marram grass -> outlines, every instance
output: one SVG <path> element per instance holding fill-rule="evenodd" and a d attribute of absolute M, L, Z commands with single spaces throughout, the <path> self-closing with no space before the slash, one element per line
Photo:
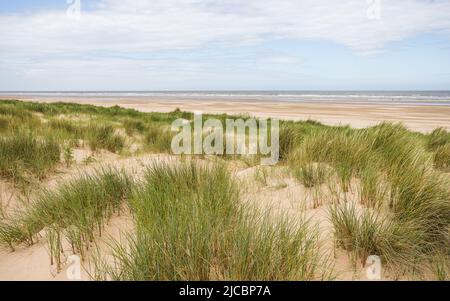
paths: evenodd
<path fill-rule="evenodd" d="M 94 278 L 100 279 L 125 280 L 310 280 L 325 278 L 325 272 L 321 268 L 323 263 L 318 243 L 317 231 L 305 221 L 290 222 L 286 219 L 275 221 L 264 215 L 251 212 L 238 203 L 238 191 L 236 185 L 223 165 L 203 165 L 193 162 L 178 164 L 154 164 L 147 169 L 145 179 L 132 193 L 131 206 L 136 225 L 136 233 L 128 235 L 127 243 L 119 242 L 112 243 L 113 265 L 97 258 Z"/>
<path fill-rule="evenodd" d="M 334 168 L 343 192 L 349 192 L 350 181 L 354 178 L 359 179 L 360 203 L 366 208 L 362 215 L 358 215 L 355 210 L 344 207 L 335 208 L 330 212 L 339 246 L 353 253 L 355 257 L 363 261 L 367 255 L 378 255 L 391 266 L 401 264 L 405 269 L 415 267 L 420 270 L 421 265 L 438 250 L 445 251 L 448 246 L 448 231 L 450 224 L 450 191 L 449 178 L 433 167 L 437 161 L 425 148 L 422 138 L 410 132 L 401 126 L 384 123 L 378 126 L 361 130 L 354 130 L 342 128 L 321 129 L 305 137 L 302 143 L 291 154 L 290 165 L 293 172 L 304 162 L 324 162 Z M 431 135 L 429 144 L 441 148 L 447 136 L 440 130 Z M 305 175 L 300 178 L 304 184 Z"/>
<path fill-rule="evenodd" d="M 39 239 L 41 231 L 46 230 L 52 257 L 59 265 L 58 259 L 53 257 L 59 253 L 55 251 L 60 249 L 63 238 L 68 240 L 74 253 L 79 254 L 83 257 L 85 252 L 90 246 L 96 235 L 101 235 L 105 224 L 113 214 L 119 214 L 131 188 L 132 182 L 125 173 L 110 168 L 106 168 L 91 174 L 85 174 L 76 179 L 62 185 L 54 191 L 43 191 L 37 199 L 22 210 L 17 211 L 9 218 L 0 223 L 0 242 L 14 250 L 14 246 L 22 243 L 33 244 Z"/>
<path fill-rule="evenodd" d="M 31 175 L 41 179 L 46 176 L 48 172 L 54 168 L 60 159 L 60 146 L 51 138 L 43 138 L 41 139 L 35 138 L 31 132 L 15 132 L 13 135 L 0 137 L 0 176 L 4 178 L 13 180 L 15 182 L 21 182 L 28 181 Z"/>
<path fill-rule="evenodd" d="M 312 121 L 300 122 L 282 121 L 280 135 L 280 164 L 287 164 L 302 185 L 315 189 L 323 183 L 346 195 L 356 192 L 362 211 L 333 206 L 332 218 L 338 243 L 361 262 L 368 253 L 377 253 L 388 266 L 400 266 L 408 270 L 418 269 L 436 258 L 428 267 L 441 279 L 447 277 L 450 224 L 449 159 L 450 132 L 440 128 L 427 135 L 411 132 L 401 125 L 386 123 L 364 129 L 326 126 Z M 310 255 L 301 257 L 304 261 L 299 263 L 292 254 L 299 251 L 309 255 L 316 246 L 314 232 L 303 219 L 293 226 L 286 220 L 274 223 L 237 203 L 238 193 L 235 183 L 218 168 L 158 166 L 149 168 L 146 180 L 133 190 L 131 204 L 138 232 L 129 238 L 129 246 L 115 247 L 118 269 L 102 271 L 106 278 L 127 279 L 294 279 L 309 279 L 321 274 L 315 268 L 317 260 Z M 51 104 L 0 100 L 0 177 L 4 180 L 25 184 L 45 178 L 62 162 L 71 167 L 73 147 L 86 147 L 124 154 L 123 150 L 134 144 L 140 144 L 139 149 L 155 152 L 169 153 L 172 134 L 169 130 L 171 122 L 178 118 L 192 119 L 192 114 L 179 110 L 169 113 L 145 113 L 116 106 L 110 108 L 64 103 Z M 0 222 L 0 239 L 4 245 L 13 248 L 22 243 L 33 243 L 47 232 L 52 257 L 58 262 L 57 250 L 62 240 L 70 240 L 76 253 L 83 253 L 89 239 L 103 231 L 102 224 L 108 219 L 116 201 L 122 204 L 129 194 L 131 185 L 117 172 L 119 178 L 111 177 L 106 181 L 99 173 L 93 178 L 85 177 L 42 195 L 25 210 L 14 212 Z M 277 271 L 262 255 L 273 257 L 281 271 Z M 183 259 L 174 258 L 180 254 L 195 260 L 191 266 Z M 207 236 L 214 244 L 208 245 L 194 230 Z M 162 243 L 156 244 L 147 233 L 155 234 Z M 149 273 L 144 273 L 135 266 L 140 261 Z M 289 252 L 279 248 L 278 243 L 292 246 Z M 237 117 L 222 115 L 205 116 L 224 119 Z M 178 228 L 190 235 L 176 236 Z M 169 230 L 166 238 L 157 228 Z M 158 266 L 148 260 L 162 259 Z M 246 242 L 245 246 L 234 242 L 238 240 Z M 248 159 L 237 155 L 233 159 Z M 109 199 L 107 190 L 115 196 Z M 132 251 L 120 254 L 128 247 Z M 326 165 L 327 177 L 322 175 Z M 252 257 L 251 252 L 261 255 Z M 316 204 L 327 204 L 321 200 Z"/>

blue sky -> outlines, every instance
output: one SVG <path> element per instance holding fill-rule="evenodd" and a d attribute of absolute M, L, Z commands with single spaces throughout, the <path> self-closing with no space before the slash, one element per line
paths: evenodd
<path fill-rule="evenodd" d="M 64 10 L 68 7 L 69 3 L 65 0 L 38 0 L 40 1 L 32 0 L 18 0 L 10 1 L 4 0 L 1 1 L 0 10 L 1 13 L 15 13 L 34 12 L 38 12 L 43 10 L 56 9 Z M 92 9 L 96 4 L 97 0 L 86 0 L 81 2 L 85 9 Z"/>
<path fill-rule="evenodd" d="M 346 0 L 333 2 L 326 0 L 230 0 L 226 2 L 215 0 L 81 0 L 80 9 L 64 0 L 49 0 L 37 1 L 0 1 L 0 91 L 26 90 L 352 90 L 450 90 L 450 1 L 410 0 Z"/>

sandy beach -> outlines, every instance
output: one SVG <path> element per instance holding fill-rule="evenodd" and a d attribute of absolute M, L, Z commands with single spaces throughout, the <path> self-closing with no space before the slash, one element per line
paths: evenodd
<path fill-rule="evenodd" d="M 362 128 L 375 125 L 384 121 L 396 123 L 401 122 L 411 130 L 426 133 L 430 132 L 434 129 L 440 127 L 450 130 L 450 106 L 406 104 L 368 104 L 343 102 L 339 103 L 312 102 L 260 101 L 252 101 L 235 99 L 231 101 L 221 100 L 194 100 L 156 99 L 98 98 L 92 98 L 86 97 L 82 98 L 70 97 L 57 98 L 33 97 L 22 97 L 15 95 L 1 97 L 5 99 L 16 99 L 28 101 L 47 102 L 51 103 L 61 101 L 103 106 L 107 107 L 117 105 L 126 108 L 131 108 L 145 112 L 169 112 L 178 108 L 184 111 L 211 113 L 217 113 L 240 114 L 258 117 L 268 117 L 289 120 L 305 120 L 309 119 L 316 120 L 328 125 L 349 125 L 356 128 Z"/>

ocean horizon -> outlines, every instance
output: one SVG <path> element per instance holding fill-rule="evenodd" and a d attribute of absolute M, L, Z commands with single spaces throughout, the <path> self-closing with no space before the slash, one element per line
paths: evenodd
<path fill-rule="evenodd" d="M 52 99 L 59 98 L 62 100 L 73 99 L 112 99 L 165 100 L 207 100 L 211 101 L 218 100 L 222 101 L 226 100 L 231 101 L 274 101 L 297 102 L 356 103 L 368 103 L 426 105 L 450 105 L 450 91 L 337 91 L 293 90 L 273 90 L 269 91 L 259 90 L 228 90 L 206 91 L 200 91 L 0 91 L 0 97 L 24 97 L 33 99 L 46 98 Z"/>

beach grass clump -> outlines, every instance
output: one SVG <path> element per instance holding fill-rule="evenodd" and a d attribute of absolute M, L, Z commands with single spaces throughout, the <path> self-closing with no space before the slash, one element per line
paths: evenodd
<path fill-rule="evenodd" d="M 423 233 L 421 229 L 412 223 L 401 223 L 381 214 L 378 210 L 364 209 L 357 210 L 354 205 L 349 204 L 335 205 L 331 207 L 330 214 L 335 233 L 336 245 L 350 252 L 355 263 L 360 262 L 363 267 L 367 258 L 371 255 L 378 255 L 386 265 L 391 268 L 395 267 L 398 273 L 420 269 L 418 264 L 426 258 L 422 242 Z"/>
<path fill-rule="evenodd" d="M 10 120 L 9 118 L 2 116 L 0 116 L 0 131 L 4 131 L 8 129 L 9 128 Z"/>
<path fill-rule="evenodd" d="M 415 135 L 407 130 L 403 125 L 399 124 L 383 123 L 377 126 L 363 130 L 366 134 L 366 140 L 370 145 L 372 152 L 376 154 L 378 158 L 372 158 L 379 161 L 376 163 L 381 170 L 385 171 L 388 175 L 397 173 L 397 171 L 415 164 L 428 165 L 431 158 L 424 148 L 421 140 Z M 373 165 L 372 161 L 367 162 Z"/>
<path fill-rule="evenodd" d="M 361 134 L 349 132 L 347 129 L 337 128 L 327 128 L 313 133 L 305 137 L 299 148 L 293 152 L 291 160 L 291 167 L 295 169 L 296 162 L 314 162 L 325 163 L 334 168 L 344 192 L 348 192 L 351 179 L 362 169 L 363 165 L 367 162 L 370 155 L 369 147 L 366 143 L 362 143 Z"/>
<path fill-rule="evenodd" d="M 299 160 L 305 162 L 325 162 L 334 168 L 344 191 L 347 192 L 352 178 L 356 177 L 363 178 L 363 183 L 367 184 L 382 175 L 395 175 L 398 170 L 404 170 L 405 167 L 410 166 L 415 162 L 426 165 L 430 159 L 421 145 L 421 142 L 416 139 L 401 125 L 384 123 L 371 128 L 360 130 L 355 130 L 343 127 L 331 127 L 315 131 L 306 136 L 298 148 L 292 153 L 291 160 L 294 164 Z"/>
<path fill-rule="evenodd" d="M 449 132 L 443 128 L 437 128 L 430 133 L 427 138 L 428 138 L 427 145 L 428 149 L 433 150 L 435 150 L 440 147 L 445 145 L 446 144 L 450 144 L 450 132 Z"/>
<path fill-rule="evenodd" d="M 11 247 L 15 244 L 26 243 L 30 245 L 37 240 L 41 231 L 46 230 L 49 234 L 49 242 L 53 244 L 58 241 L 58 246 L 51 245 L 51 250 L 61 249 L 62 237 L 66 238 L 72 246 L 72 251 L 83 256 L 85 251 L 94 239 L 95 234 L 101 235 L 105 224 L 114 213 L 120 213 L 123 202 L 128 196 L 132 183 L 125 173 L 112 169 L 104 169 L 91 174 L 86 174 L 77 179 L 64 184 L 54 191 L 43 191 L 37 199 L 22 210 L 18 211 L 9 219 L 0 224 L 0 241 Z"/>
<path fill-rule="evenodd" d="M 136 225 L 136 233 L 129 235 L 126 243 L 118 242 L 112 244 L 113 265 L 100 260 L 96 264 L 96 279 L 128 280 L 295 280 L 315 279 L 319 275 L 320 252 L 317 245 L 317 233 L 303 221 L 293 224 L 283 220 L 271 220 L 246 209 L 238 200 L 238 188 L 223 164 L 202 164 L 192 161 L 179 164 L 165 163 L 155 163 L 147 169 L 144 181 L 134 191 L 131 201 L 131 206 Z"/>
<path fill-rule="evenodd" d="M 308 163 L 301 166 L 295 166 L 293 172 L 294 177 L 302 183 L 306 188 L 310 188 L 315 186 L 319 186 L 327 181 L 327 180 L 330 175 L 328 168 L 326 164 L 320 163 Z"/>
<path fill-rule="evenodd" d="M 449 281 L 450 279 L 450 254 L 447 252 L 438 251 L 434 257 L 430 258 L 430 264 L 429 269 L 430 273 L 434 276 L 433 280 L 440 281 Z M 450 237 L 449 240 L 450 242 Z"/>
<path fill-rule="evenodd" d="M 81 126 L 70 120 L 62 119 L 52 119 L 48 122 L 48 126 L 53 130 L 63 132 L 67 135 L 69 136 L 73 136 L 74 138 L 78 138 L 82 136 L 83 132 L 83 130 Z"/>
<path fill-rule="evenodd" d="M 131 136 L 136 133 L 143 133 L 147 130 L 147 126 L 142 120 L 136 119 L 127 118 L 122 122 L 124 127 L 127 134 L 127 135 Z"/>
<path fill-rule="evenodd" d="M 32 133 L 16 132 L 15 134 L 0 138 L 0 176 L 4 178 L 18 182 L 26 180 L 30 175 L 41 179 L 47 175 L 49 171 L 53 169 L 60 160 L 60 146 L 51 138 L 35 138 Z"/>
<path fill-rule="evenodd" d="M 22 109 L 14 105 L 8 104 L 1 104 L 0 102 L 0 115 L 2 116 L 6 116 L 20 118 L 18 119 L 24 120 L 32 118 L 32 114 L 28 110 Z"/>
<path fill-rule="evenodd" d="M 380 252 L 374 255 L 395 258 L 386 251 L 391 247 L 399 253 L 411 255 L 414 260 L 423 259 L 437 251 L 445 249 L 443 243 L 450 221 L 450 199 L 448 179 L 433 167 L 433 157 L 426 149 L 421 138 L 410 132 L 401 125 L 384 123 L 374 127 L 360 130 L 344 128 L 327 128 L 315 131 L 306 136 L 296 150 L 292 152 L 290 163 L 291 169 L 295 171 L 295 162 L 323 162 L 334 168 L 344 192 L 348 192 L 352 179 L 359 179 L 360 202 L 363 206 L 375 209 L 378 213 L 386 211 L 389 222 L 380 222 L 373 216 L 363 215 L 361 219 L 347 219 L 346 229 L 361 241 L 356 249 L 365 244 L 369 246 L 373 243 L 362 233 L 369 231 L 362 226 L 370 228 L 379 227 L 375 232 L 387 237 L 406 237 L 415 243 L 416 248 L 411 251 L 408 246 L 403 249 L 394 244 L 395 239 L 379 247 L 367 247 L 370 252 Z M 352 216 L 353 211 L 343 211 L 332 218 Z M 367 251 L 357 251 L 359 257 L 366 256 Z M 403 257 L 396 261 L 409 264 Z M 413 225 L 413 233 L 405 225 Z M 334 223 L 335 227 L 343 227 L 338 223 Z M 396 260 L 386 259 L 390 264 Z M 441 132 L 435 136 L 443 136 Z M 352 225 L 357 228 L 352 230 Z"/>
<path fill-rule="evenodd" d="M 171 153 L 171 146 L 173 135 L 170 129 L 155 124 L 151 124 L 153 125 L 149 126 L 145 133 L 145 142 L 148 148 L 152 151 L 160 152 L 165 153 Z"/>
<path fill-rule="evenodd" d="M 15 245 L 23 242 L 27 240 L 27 235 L 21 228 L 17 223 L 16 221 L 11 222 L 11 221 L 0 220 L 0 243 L 5 246 L 10 247 L 11 251 L 15 251 Z"/>
<path fill-rule="evenodd" d="M 52 119 L 48 122 L 48 126 L 53 129 L 58 130 L 65 131 L 69 133 L 77 134 L 80 132 L 80 128 L 72 121 L 64 119 Z"/>
<path fill-rule="evenodd" d="M 10 105 L 22 110 L 25 110 L 34 113 L 40 113 L 48 117 L 53 117 L 58 115 L 81 114 L 103 116 L 111 119 L 114 118 L 124 117 L 133 118 L 139 118 L 145 116 L 147 114 L 133 109 L 122 108 L 118 106 L 106 107 L 85 104 L 69 103 L 60 102 L 50 103 L 44 103 L 13 100 L 0 100 L 0 105 Z"/>
<path fill-rule="evenodd" d="M 360 187 L 359 192 L 360 202 L 363 206 L 376 208 L 386 203 L 389 196 L 389 186 L 385 178 L 382 173 L 377 169 L 369 167 L 361 171 L 360 176 Z"/>
<path fill-rule="evenodd" d="M 280 124 L 279 141 L 279 154 L 281 160 L 287 160 L 291 153 L 300 142 L 302 137 L 301 133 L 295 123 L 291 122 L 283 122 Z"/>
<path fill-rule="evenodd" d="M 436 245 L 445 240 L 445 234 L 450 224 L 450 191 L 448 183 L 448 178 L 429 167 L 424 167 L 416 166 L 402 172 L 400 170 L 397 175 L 391 179 L 392 188 L 390 205 L 395 216 L 398 220 L 405 221 L 412 221 L 421 226 L 427 235 L 424 238 L 424 243 L 428 243 L 432 245 Z"/>
<path fill-rule="evenodd" d="M 446 172 L 450 172 L 450 143 L 448 143 L 437 148 L 434 154 L 433 159 L 435 168 Z"/>
<path fill-rule="evenodd" d="M 93 151 L 100 149 L 105 149 L 112 152 L 118 152 L 123 149 L 125 143 L 125 139 L 121 136 L 116 133 L 115 128 L 111 125 L 96 124 L 92 123 L 85 128 L 87 140 L 88 144 Z"/>
<path fill-rule="evenodd" d="M 12 132 L 20 130 L 30 130 L 40 128 L 41 122 L 39 118 L 30 112 L 24 109 L 19 108 L 14 105 L 0 103 L 0 131 L 7 131 Z"/>
<path fill-rule="evenodd" d="M 80 146 L 81 142 L 84 137 L 86 132 L 83 126 L 73 121 L 65 119 L 51 119 L 46 123 L 46 127 L 42 131 L 42 135 L 51 136 L 61 144 L 61 145 Z"/>

